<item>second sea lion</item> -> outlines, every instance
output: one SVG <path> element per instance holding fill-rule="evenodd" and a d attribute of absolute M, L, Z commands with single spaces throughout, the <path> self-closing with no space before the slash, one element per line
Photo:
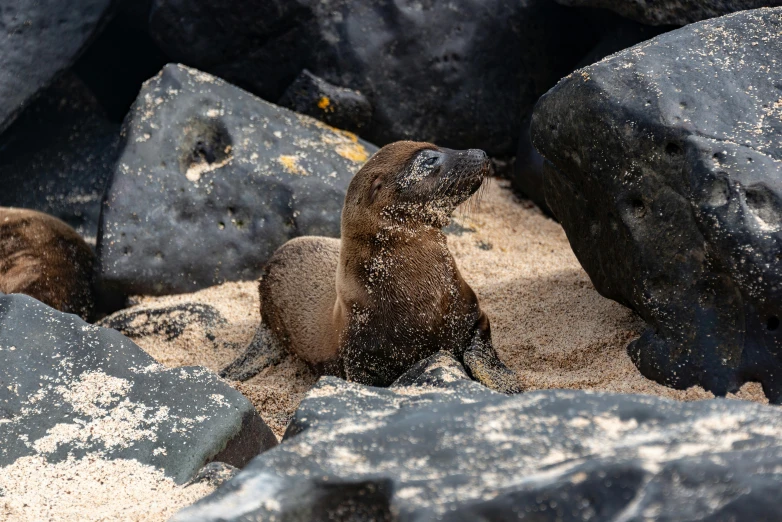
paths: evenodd
<path fill-rule="evenodd" d="M 92 284 L 92 273 L 95 255 L 84 240 L 68 225 L 55 217 L 36 211 L 18 208 L 0 207 L 0 292 L 26 294 L 62 312 L 77 314 L 87 321 L 92 317 L 94 310 L 94 296 Z"/>
<path fill-rule="evenodd" d="M 335 375 L 367 385 L 387 386 L 417 362 L 443 349 L 460 359 L 474 378 L 495 390 L 507 393 L 520 392 L 517 376 L 500 361 L 492 345 L 489 319 L 479 306 L 478 299 L 459 272 L 441 228 L 448 224 L 454 210 L 476 192 L 491 170 L 491 162 L 481 150 L 450 150 L 428 143 L 404 141 L 386 145 L 367 162 L 350 183 L 342 210 L 341 239 L 299 236 L 278 249 L 268 263 L 260 283 L 262 324 L 248 350 L 220 373 L 228 379 L 243 380 L 281 359 L 283 349 L 293 352 L 320 373 Z"/>

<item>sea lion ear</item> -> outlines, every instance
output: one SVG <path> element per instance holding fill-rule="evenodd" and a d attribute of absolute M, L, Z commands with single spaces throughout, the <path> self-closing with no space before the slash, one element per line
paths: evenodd
<path fill-rule="evenodd" d="M 378 177 L 372 184 L 370 189 L 369 200 L 370 204 L 374 203 L 375 200 L 379 191 L 382 187 L 382 180 Z"/>

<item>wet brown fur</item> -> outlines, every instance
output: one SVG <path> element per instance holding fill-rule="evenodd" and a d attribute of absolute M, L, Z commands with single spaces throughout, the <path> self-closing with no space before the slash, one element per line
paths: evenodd
<path fill-rule="evenodd" d="M 72 228 L 60 220 L 46 214 L 30 210 L 13 208 L 0 208 L 0 292 L 27 294 L 63 312 L 77 314 L 86 320 L 92 317 L 94 306 L 91 282 L 94 255 L 90 248 Z"/>

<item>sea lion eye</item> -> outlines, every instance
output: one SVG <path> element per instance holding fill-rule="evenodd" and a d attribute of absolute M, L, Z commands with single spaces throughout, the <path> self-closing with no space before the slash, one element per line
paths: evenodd
<path fill-rule="evenodd" d="M 443 155 L 436 151 L 426 151 L 421 154 L 421 166 L 431 169 L 438 166 L 442 163 L 443 159 Z"/>

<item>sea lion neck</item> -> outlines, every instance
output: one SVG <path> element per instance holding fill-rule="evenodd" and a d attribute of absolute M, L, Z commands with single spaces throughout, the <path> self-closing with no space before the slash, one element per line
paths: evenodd
<path fill-rule="evenodd" d="M 359 233 L 349 233 L 342 237 L 340 252 L 340 270 L 346 274 L 360 275 L 359 280 L 380 284 L 389 278 L 377 274 L 381 267 L 388 268 L 394 266 L 394 278 L 400 277 L 409 281 L 423 277 L 423 273 L 431 269 L 439 270 L 445 266 L 451 266 L 446 237 L 439 228 L 425 224 L 407 225 L 403 223 L 388 223 L 375 227 L 371 232 L 365 228 Z"/>

